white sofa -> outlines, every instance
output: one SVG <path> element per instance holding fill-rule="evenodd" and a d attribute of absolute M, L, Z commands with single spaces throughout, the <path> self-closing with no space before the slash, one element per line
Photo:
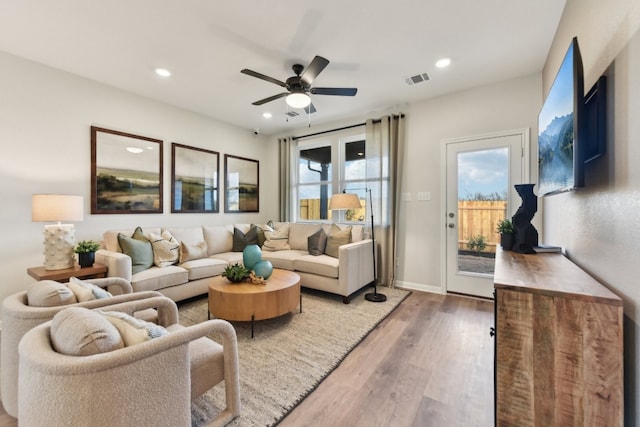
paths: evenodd
<path fill-rule="evenodd" d="M 103 248 L 96 252 L 96 262 L 108 266 L 108 277 L 121 277 L 131 282 L 134 291 L 157 291 L 176 301 L 208 293 L 209 278 L 222 274 L 227 264 L 242 263 L 242 252 L 233 252 L 234 228 L 246 234 L 250 228 L 251 224 L 236 224 L 225 226 L 155 227 L 142 229 L 145 234 L 151 233 L 159 235 L 165 228 L 178 241 L 193 246 L 206 242 L 207 256 L 164 267 L 153 266 L 132 275 L 132 259 L 123 253 L 118 242 L 118 232 L 131 237 L 135 229 L 108 230 L 103 235 Z M 328 255 L 312 255 L 308 253 L 307 239 L 322 227 L 328 232 L 332 224 L 300 223 L 274 223 L 275 230 L 289 226 L 288 245 L 290 249 L 274 251 L 262 250 L 262 258 L 271 262 L 275 268 L 290 270 L 299 274 L 301 278 L 301 286 L 340 295 L 345 303 L 349 303 L 351 295 L 373 281 L 372 239 L 364 239 L 363 227 L 359 225 L 351 226 L 351 242 L 340 246 L 337 259 Z M 347 226 L 339 225 L 342 229 Z"/>

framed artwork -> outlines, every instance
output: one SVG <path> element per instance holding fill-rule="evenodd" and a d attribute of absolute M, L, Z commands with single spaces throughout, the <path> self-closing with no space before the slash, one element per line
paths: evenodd
<path fill-rule="evenodd" d="M 161 140 L 126 133 L 92 126 L 91 131 L 91 214 L 100 214 L 163 213 L 163 170 L 162 165 L 163 145 Z"/>
<path fill-rule="evenodd" d="M 225 154 L 225 213 L 246 212 L 259 212 L 259 161 Z"/>
<path fill-rule="evenodd" d="M 219 153 L 217 152 L 188 146 L 172 142 L 172 196 L 171 213 L 219 213 Z"/>

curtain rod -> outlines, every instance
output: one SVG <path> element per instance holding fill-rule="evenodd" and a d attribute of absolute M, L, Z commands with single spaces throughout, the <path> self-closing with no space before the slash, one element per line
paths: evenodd
<path fill-rule="evenodd" d="M 295 136 L 291 137 L 292 140 L 296 140 L 325 134 L 349 129 L 366 125 L 366 122 L 362 123 L 346 126 L 339 128 L 323 131 L 305 135 L 299 136 Z M 399 118 L 404 118 L 404 114 L 395 115 L 396 114 L 392 115 L 393 120 Z M 374 119 L 372 123 L 380 123 L 382 119 Z"/>

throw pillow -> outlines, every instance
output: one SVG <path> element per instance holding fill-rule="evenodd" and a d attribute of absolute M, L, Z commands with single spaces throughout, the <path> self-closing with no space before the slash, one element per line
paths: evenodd
<path fill-rule="evenodd" d="M 342 245 L 347 244 L 351 242 L 351 226 L 347 226 L 343 229 L 334 224 L 333 223 L 330 232 L 328 236 L 325 250 L 325 254 L 332 257 L 337 258 L 339 257 L 339 247 Z"/>
<path fill-rule="evenodd" d="M 153 265 L 153 252 L 151 244 L 147 238 L 144 235 L 141 228 L 137 227 L 131 238 L 121 233 L 118 233 L 118 242 L 123 253 L 129 256 L 132 261 L 132 275 L 147 269 Z"/>
<path fill-rule="evenodd" d="M 81 280 L 75 277 L 71 277 L 68 285 L 69 289 L 73 292 L 78 302 L 83 302 L 98 299 L 108 298 L 113 296 L 112 294 L 104 289 L 89 282 Z"/>
<path fill-rule="evenodd" d="M 77 300 L 74 294 L 68 287 L 61 283 L 50 280 L 44 280 L 34 284 L 27 290 L 27 302 L 29 306 L 38 307 L 50 307 L 77 303 Z"/>
<path fill-rule="evenodd" d="M 272 227 L 266 224 L 260 225 L 251 224 L 251 228 L 256 227 L 257 231 L 257 243 L 261 248 L 266 240 L 265 231 L 270 232 L 268 231 L 273 231 Z"/>
<path fill-rule="evenodd" d="M 180 253 L 179 262 L 183 263 L 190 260 L 205 258 L 208 256 L 208 247 L 206 241 L 203 241 L 195 245 L 189 245 L 182 242 L 180 244 Z"/>
<path fill-rule="evenodd" d="M 265 231 L 265 235 L 266 239 L 262 249 L 266 251 L 271 251 L 290 250 L 291 248 L 288 243 L 289 231 L 289 225 L 284 225 L 279 229 L 273 232 L 269 232 Z"/>
<path fill-rule="evenodd" d="M 124 343 L 116 327 L 109 322 L 105 317 L 96 312 L 83 307 L 70 307 L 59 312 L 53 317 L 50 330 L 52 347 L 59 353 L 72 356 L 87 356 L 112 351 L 124 347 Z"/>
<path fill-rule="evenodd" d="M 308 253 L 314 256 L 318 256 L 324 254 L 326 246 L 327 240 L 327 235 L 321 227 L 317 232 L 308 237 Z"/>
<path fill-rule="evenodd" d="M 252 224 L 249 230 L 245 235 L 242 231 L 235 227 L 234 226 L 233 243 L 233 252 L 242 252 L 247 245 L 254 244 L 258 244 L 257 226 Z"/>
<path fill-rule="evenodd" d="M 161 267 L 165 267 L 174 264 L 179 261 L 180 249 L 180 243 L 173 237 L 169 231 L 163 230 L 160 236 L 153 233 L 149 233 L 149 240 L 152 246 L 153 251 L 154 265 Z"/>
<path fill-rule="evenodd" d="M 164 327 L 134 317 L 122 312 L 112 311 L 105 312 L 98 311 L 117 329 L 123 341 L 125 346 L 135 345 L 167 334 L 168 332 Z"/>

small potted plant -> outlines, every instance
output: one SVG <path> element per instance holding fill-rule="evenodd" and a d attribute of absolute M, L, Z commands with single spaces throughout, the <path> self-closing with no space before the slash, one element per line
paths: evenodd
<path fill-rule="evenodd" d="M 95 252 L 99 249 L 100 245 L 99 243 L 92 240 L 84 240 L 79 242 L 74 249 L 74 252 L 78 254 L 78 262 L 81 267 L 90 267 L 94 264 L 95 260 Z"/>
<path fill-rule="evenodd" d="M 512 249 L 514 242 L 514 228 L 512 222 L 508 219 L 504 219 L 499 221 L 497 225 L 496 232 L 500 234 L 500 243 L 503 249 L 508 251 Z"/>
<path fill-rule="evenodd" d="M 236 264 L 226 266 L 222 276 L 226 277 L 230 281 L 234 283 L 238 283 L 243 281 L 250 276 L 250 271 L 242 265 L 238 263 L 234 263 Z"/>

